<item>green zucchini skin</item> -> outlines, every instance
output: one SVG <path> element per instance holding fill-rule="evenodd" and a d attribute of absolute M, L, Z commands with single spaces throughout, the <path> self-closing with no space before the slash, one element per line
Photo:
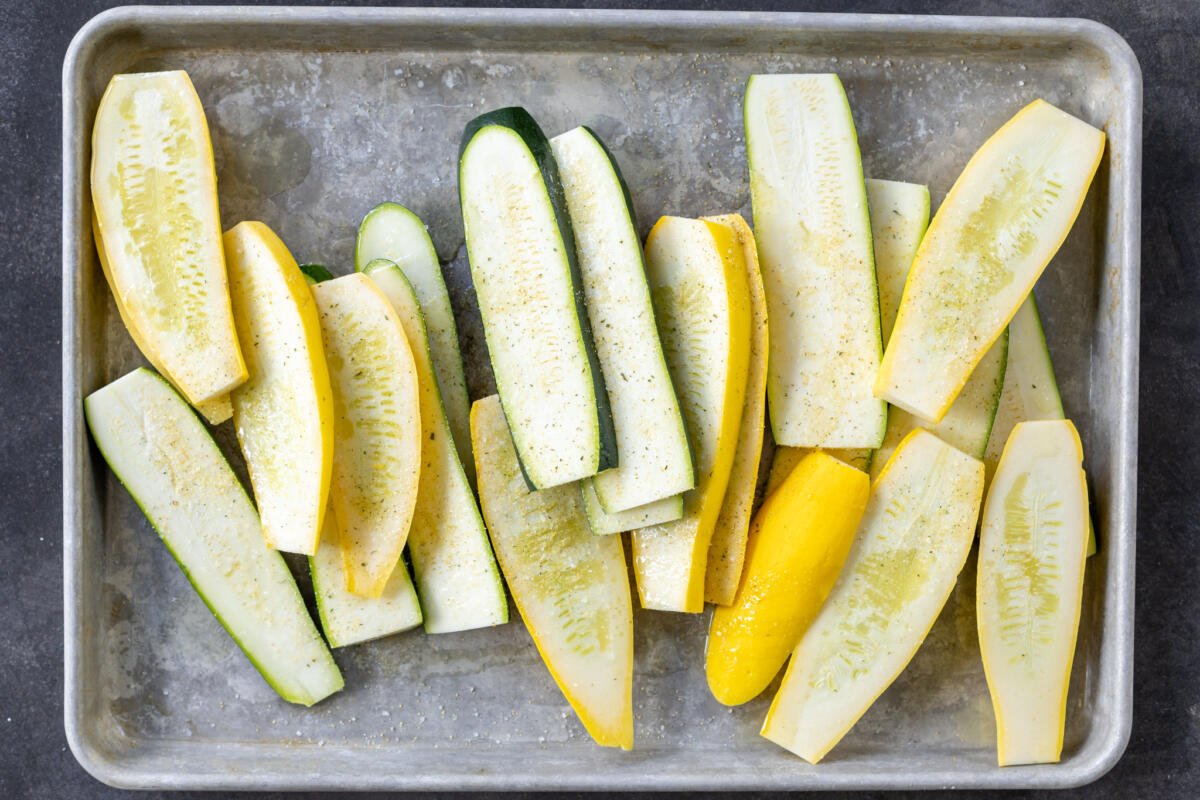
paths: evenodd
<path fill-rule="evenodd" d="M 582 277 L 576 255 L 574 234 L 558 169 L 549 141 L 536 121 L 524 108 L 513 106 L 490 111 L 471 120 L 464 129 L 459 150 L 459 164 L 468 145 L 477 133 L 489 126 L 507 127 L 519 136 L 531 154 L 542 176 L 563 242 L 565 257 L 568 263 L 576 314 L 592 379 L 598 420 L 599 452 L 598 472 L 618 466 L 615 429 L 613 424 L 606 386 L 594 344 L 584 296 Z M 466 199 L 462 197 L 462 179 L 459 180 L 460 204 Z M 522 463 L 522 472 L 528 483 L 529 479 L 526 469 Z M 623 190 L 627 190 L 622 180 Z"/>
<path fill-rule="evenodd" d="M 313 263 L 306 263 L 298 266 L 301 272 L 311 284 L 319 283 L 324 281 L 334 279 L 332 274 L 324 265 Z"/>

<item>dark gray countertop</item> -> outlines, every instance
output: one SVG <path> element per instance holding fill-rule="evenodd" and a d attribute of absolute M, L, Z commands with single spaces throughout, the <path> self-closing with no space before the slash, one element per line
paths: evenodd
<path fill-rule="evenodd" d="M 1101 20 L 1127 38 L 1140 59 L 1145 82 L 1139 527 L 1134 726 L 1127 753 L 1111 773 L 1096 784 L 1064 796 L 1096 798 L 1200 798 L 1200 495 L 1190 478 L 1200 472 L 1200 362 L 1200 322 L 1194 310 L 1200 302 L 1200 1 L 1184 0 L 837 0 L 652 3 L 626 0 L 587 6 L 736 8 L 740 9 L 1080 16 Z M 9 586 L 0 601 L 6 634 L 0 637 L 0 797 L 106 797 L 121 794 L 96 782 L 78 766 L 66 745 L 62 722 L 62 642 L 60 390 L 60 69 L 70 36 L 90 17 L 112 3 L 84 0 L 38 3 L 0 0 L 0 253 L 11 290 L 0 295 L 0 419 L 4 428 L 0 444 L 0 568 Z M 557 3 L 523 2 L 514 5 L 553 6 Z M 464 5 L 506 5 L 479 1 Z"/>

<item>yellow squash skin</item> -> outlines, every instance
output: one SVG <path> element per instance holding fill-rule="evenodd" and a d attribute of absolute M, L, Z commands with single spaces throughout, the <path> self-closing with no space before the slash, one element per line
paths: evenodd
<path fill-rule="evenodd" d="M 710 625 L 706 657 L 707 678 L 712 695 L 724 705 L 738 705 L 753 699 L 769 685 L 819 611 L 842 567 L 867 504 L 870 486 L 867 475 L 818 450 L 802 460 L 775 492 L 768 497 L 754 519 L 747 548 L 745 570 L 733 606 L 715 608 Z"/>
<path fill-rule="evenodd" d="M 294 258 L 276 234 L 262 222 L 246 221 L 235 226 L 223 236 L 236 327 L 249 374 L 248 380 L 231 393 L 235 429 L 248 469 L 267 544 L 274 549 L 311 555 L 316 553 L 326 506 L 333 459 L 333 405 L 317 309 L 311 292 Z"/>
<path fill-rule="evenodd" d="M 767 361 L 769 342 L 767 307 L 754 236 L 748 224 L 739 214 L 729 214 L 705 219 L 727 225 L 733 232 L 744 252 L 747 284 L 751 303 L 751 340 L 745 395 L 735 455 L 726 492 L 710 543 L 705 578 L 705 601 L 722 605 L 732 604 L 741 577 L 762 450 L 765 426 Z"/>
<path fill-rule="evenodd" d="M 694 613 L 703 611 L 706 567 L 709 544 L 722 505 L 736 451 L 749 361 L 751 308 L 743 250 L 729 226 L 707 221 L 663 216 L 649 235 L 646 248 L 648 275 L 668 366 L 681 404 L 697 471 L 697 487 L 685 493 L 682 519 L 636 530 L 631 534 L 636 583 L 643 608 Z"/>
<path fill-rule="evenodd" d="M 790 447 L 776 445 L 765 490 L 768 496 L 782 484 L 793 469 L 810 454 L 814 452 L 823 452 L 861 471 L 868 472 L 873 464 L 875 451 L 868 449 L 827 449 Z"/>
<path fill-rule="evenodd" d="M 1000 766 L 1058 762 L 1062 751 L 1068 688 L 1079 623 L 1089 526 L 1086 483 L 1082 466 L 1083 452 L 1076 429 L 1069 420 L 1019 422 L 1010 435 L 988 492 L 981 525 L 976 601 L 980 649 L 996 718 L 998 762 Z"/>
<path fill-rule="evenodd" d="M 906 282 L 896 321 L 875 380 L 874 395 L 928 422 L 939 423 L 981 359 L 1005 329 L 1074 224 L 1105 149 L 1105 133 L 1041 100 L 1034 100 L 994 133 L 974 154 L 941 205 L 922 240 Z"/>
<path fill-rule="evenodd" d="M 497 395 L 475 401 L 470 418 L 482 509 L 499 562 L 521 616 L 547 668 L 596 744 L 630 750 L 634 740 L 632 686 L 634 650 L 632 608 L 624 549 L 619 536 L 596 536 L 590 531 L 578 485 L 571 484 L 530 491 L 520 471 L 514 444 Z"/>
<path fill-rule="evenodd" d="M 124 320 L 140 348 L 194 406 L 224 395 L 248 378 L 235 332 L 222 247 L 214 162 L 205 112 L 186 71 L 116 75 L 110 82 L 98 107 L 92 138 L 91 191 L 104 271 Z M 210 418 L 220 418 L 223 403 L 208 411 Z"/>
<path fill-rule="evenodd" d="M 364 273 L 355 273 L 311 286 L 319 316 L 334 405 L 334 449 L 330 499 L 337 520 L 345 562 L 348 592 L 368 598 L 379 598 L 401 557 L 414 514 L 420 478 L 422 428 L 415 361 L 403 327 L 389 300 Z"/>

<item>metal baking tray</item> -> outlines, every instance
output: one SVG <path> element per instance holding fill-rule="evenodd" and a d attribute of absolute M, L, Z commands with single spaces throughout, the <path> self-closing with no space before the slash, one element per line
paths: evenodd
<path fill-rule="evenodd" d="M 1088 20 L 733 13 L 134 7 L 105 12 L 87 24 L 71 43 L 64 66 L 63 400 L 64 404 L 65 722 L 70 746 L 84 767 L 103 782 L 125 787 L 287 789 L 760 789 L 1060 787 L 1092 782 L 1121 757 L 1131 724 L 1137 405 L 1141 79 L 1134 53 L 1114 31 Z M 357 221 L 370 206 L 389 197 L 409 205 L 427 220 L 448 275 L 475 398 L 491 390 L 483 342 L 469 287 L 456 194 L 456 151 L 464 122 L 492 106 L 525 104 L 552 134 L 586 122 L 614 149 L 631 187 L 643 231 L 661 214 L 699 215 L 749 209 L 740 106 L 745 80 L 754 71 L 835 71 L 843 77 L 853 108 L 868 176 L 927 182 L 938 201 L 976 146 L 1018 108 L 1039 95 L 1108 131 L 1108 154 L 1073 232 L 1037 287 L 1066 404 L 1083 435 L 1101 550 L 1087 568 L 1084 607 L 1061 765 L 996 768 L 993 721 L 977 649 L 971 566 L 915 661 L 826 760 L 814 768 L 757 736 L 771 691 L 746 707 L 726 710 L 707 693 L 702 656 L 708 615 L 636 613 L 636 750 L 628 754 L 594 747 L 554 686 L 521 624 L 433 638 L 416 632 L 337 652 L 348 688 L 309 711 L 278 700 L 210 615 L 89 443 L 80 398 L 142 361 L 120 324 L 93 251 L 87 183 L 91 121 L 100 95 L 112 73 L 165 68 L 187 68 L 207 109 L 216 153 L 223 223 L 264 219 L 302 259 L 349 271 Z M 217 435 L 234 451 L 228 424 Z"/>

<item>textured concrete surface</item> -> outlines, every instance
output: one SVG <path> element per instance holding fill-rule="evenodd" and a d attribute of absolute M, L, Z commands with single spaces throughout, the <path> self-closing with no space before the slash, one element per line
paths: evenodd
<path fill-rule="evenodd" d="M 1145 79 L 1145 118 L 1141 420 L 1135 722 L 1128 752 L 1112 772 L 1093 787 L 1063 794 L 1091 798 L 1191 798 L 1200 796 L 1200 598 L 1194 587 L 1200 582 L 1200 498 L 1186 480 L 1200 468 L 1194 446 L 1200 427 L 1192 411 L 1200 398 L 1200 324 L 1192 310 L 1200 295 L 1200 103 L 1200 4 L 1186 0 L 1126 0 L 1054 2 L 1052 9 L 1044 0 L 937 2 L 933 0 L 818 2 L 593 3 L 588 5 L 997 14 L 1083 16 L 1106 22 L 1129 40 L 1140 58 Z M 0 797 L 107 797 L 122 794 L 99 785 L 78 766 L 66 746 L 62 725 L 62 693 L 59 343 L 60 73 L 62 55 L 74 30 L 108 4 L 80 2 L 34 4 L 0 1 L 0 47 L 7 57 L 0 71 L 0 216 L 0 253 L 13 290 L 0 295 L 0 322 L 4 327 L 0 377 L 2 523 L 0 558 L 10 588 L 0 600 L 6 632 L 0 639 Z"/>

